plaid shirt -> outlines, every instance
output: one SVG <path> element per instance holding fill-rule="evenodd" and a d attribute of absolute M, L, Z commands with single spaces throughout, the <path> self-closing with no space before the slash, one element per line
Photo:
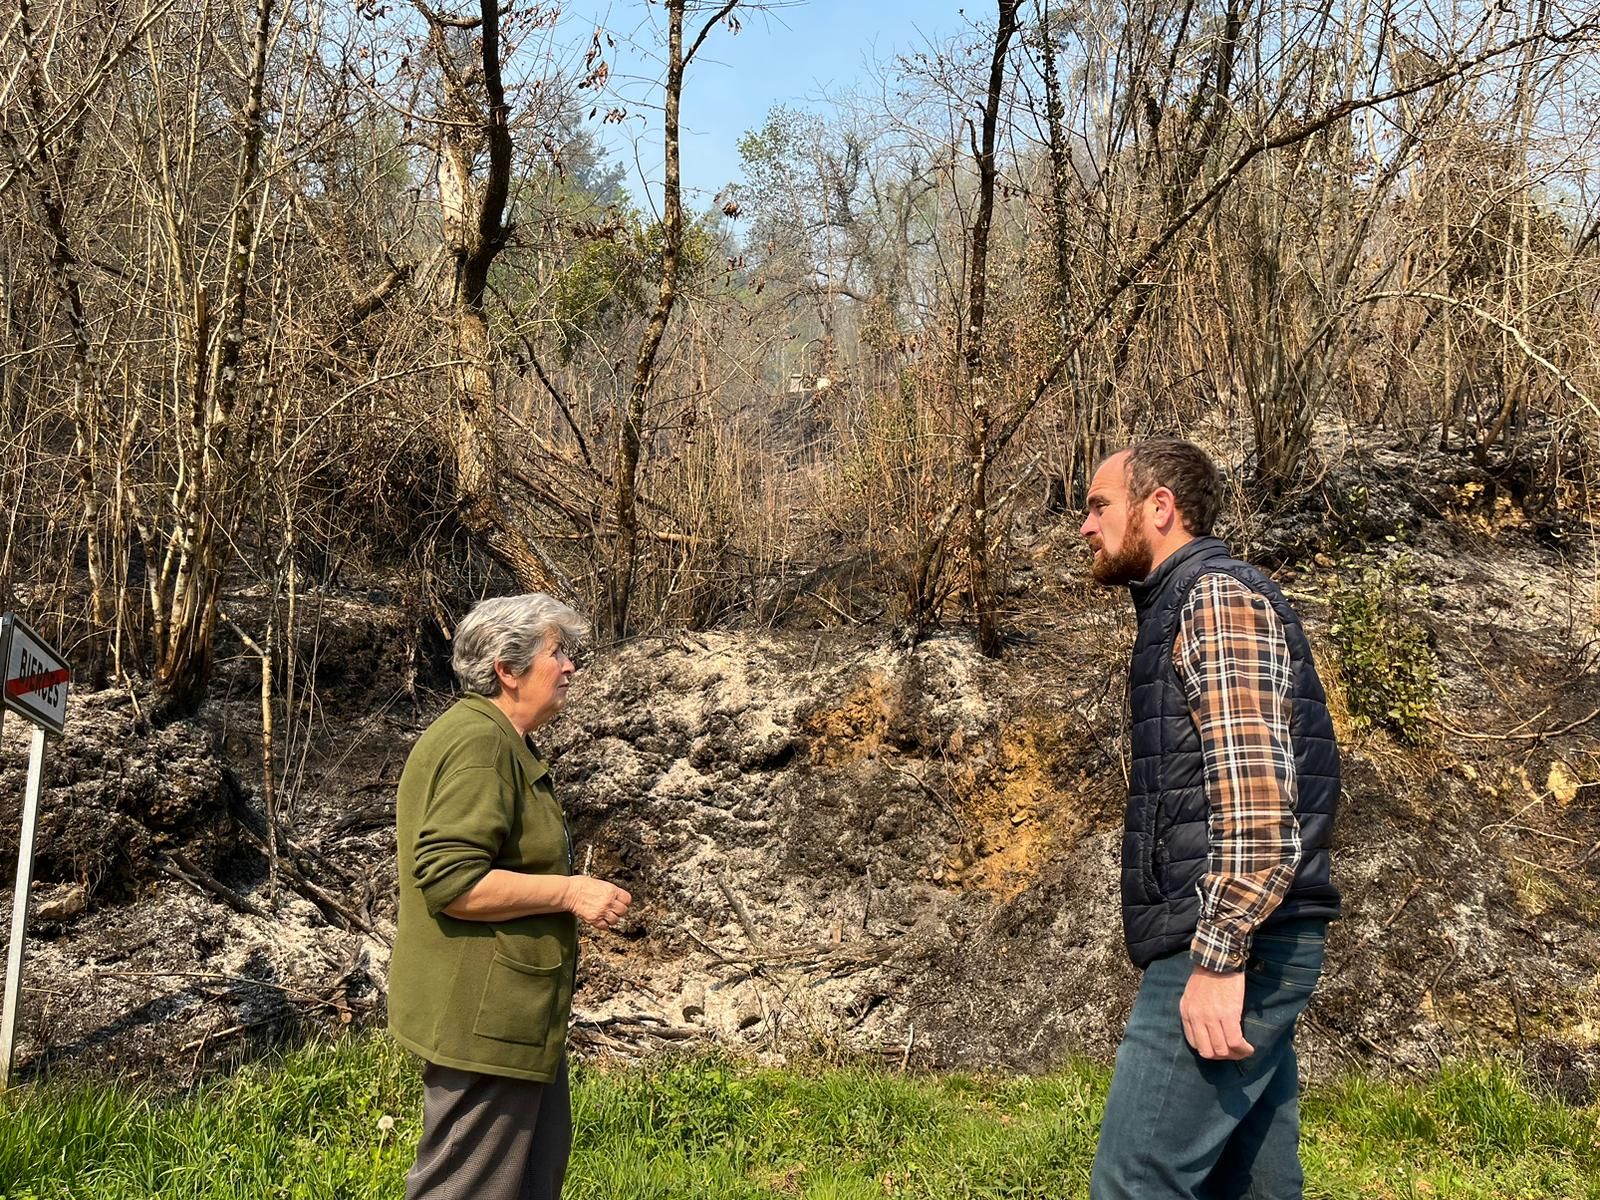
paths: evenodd
<path fill-rule="evenodd" d="M 1200 883 L 1200 918 L 1190 951 L 1195 963 L 1218 972 L 1243 970 L 1254 931 L 1287 895 L 1301 858 L 1294 757 L 1290 736 L 1292 666 L 1283 626 L 1269 602 L 1231 576 L 1212 572 L 1197 580 L 1185 604 L 1174 649 L 1174 663 L 1201 738 L 1209 806 L 1209 856 L 1207 870 Z"/>

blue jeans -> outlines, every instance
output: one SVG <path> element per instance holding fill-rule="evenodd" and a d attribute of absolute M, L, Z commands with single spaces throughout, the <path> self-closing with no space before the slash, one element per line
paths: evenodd
<path fill-rule="evenodd" d="M 1204 1060 L 1187 1044 L 1178 1007 L 1193 966 L 1187 950 L 1157 960 L 1147 968 L 1118 1053 L 1094 1164 L 1090 1194 L 1093 1200 L 1300 1200 L 1304 1181 L 1298 1156 L 1298 1069 L 1293 1043 L 1296 1020 L 1313 993 L 1323 962 L 1326 919 L 1288 920 L 1255 934 L 1247 970 L 1242 1032 L 1255 1051 L 1244 1061 Z"/>

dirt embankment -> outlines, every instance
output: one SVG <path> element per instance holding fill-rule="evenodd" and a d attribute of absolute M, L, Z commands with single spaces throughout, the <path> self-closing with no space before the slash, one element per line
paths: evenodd
<path fill-rule="evenodd" d="M 1024 638 L 999 663 L 983 659 L 959 631 L 906 650 L 864 631 L 683 635 L 599 656 L 546 736 L 583 864 L 632 888 L 639 905 L 621 935 L 588 943 L 575 1037 L 581 1045 L 627 1054 L 706 1038 L 769 1053 L 867 1054 L 918 1065 L 1038 1070 L 1072 1053 L 1109 1054 L 1137 982 L 1121 951 L 1115 886 L 1124 761 L 1123 687 L 1132 623 L 1123 596 L 1088 591 L 1066 529 L 1036 542 Z M 1346 794 L 1335 866 L 1349 913 L 1333 930 L 1326 983 L 1307 1020 L 1304 1061 L 1314 1074 L 1357 1060 L 1408 1071 L 1469 1050 L 1516 1054 L 1565 1096 L 1590 1095 L 1600 1044 L 1600 687 L 1592 666 L 1593 570 L 1502 512 L 1490 530 L 1455 481 L 1423 494 L 1378 464 L 1362 486 L 1407 532 L 1447 691 L 1436 738 L 1420 749 L 1345 729 Z M 22 1049 L 34 1066 L 194 1073 L 307 1027 L 379 1015 L 393 901 L 392 786 L 411 738 L 448 702 L 403 613 L 350 600 L 328 627 L 338 645 L 317 723 L 303 726 L 279 887 L 268 895 L 247 662 L 235 693 L 191 722 L 151 732 L 125 695 L 81 696 L 54 765 L 40 863 L 42 913 L 31 949 Z M 1337 547 L 1280 554 L 1280 573 L 1325 651 L 1329 593 L 1350 555 Z M 21 740 L 8 728 L 0 784 L 8 805 L 20 794 Z M 1276 538 L 1325 546 L 1289 519 Z"/>

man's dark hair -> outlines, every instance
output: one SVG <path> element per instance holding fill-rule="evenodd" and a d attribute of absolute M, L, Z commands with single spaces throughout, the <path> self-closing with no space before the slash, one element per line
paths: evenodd
<path fill-rule="evenodd" d="M 1177 438 L 1152 438 L 1133 445 L 1127 463 L 1129 500 L 1136 504 L 1147 498 L 1160 486 L 1172 491 L 1179 515 L 1188 531 L 1196 537 L 1210 536 L 1221 505 L 1222 491 L 1220 473 L 1208 453 L 1192 443 Z"/>

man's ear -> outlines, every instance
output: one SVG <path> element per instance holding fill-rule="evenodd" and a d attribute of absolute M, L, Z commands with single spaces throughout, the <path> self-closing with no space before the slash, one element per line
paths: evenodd
<path fill-rule="evenodd" d="M 1172 491 L 1165 487 L 1157 487 L 1150 496 L 1153 508 L 1153 523 L 1158 531 L 1164 535 L 1170 532 L 1182 523 L 1177 510 L 1175 497 Z"/>

